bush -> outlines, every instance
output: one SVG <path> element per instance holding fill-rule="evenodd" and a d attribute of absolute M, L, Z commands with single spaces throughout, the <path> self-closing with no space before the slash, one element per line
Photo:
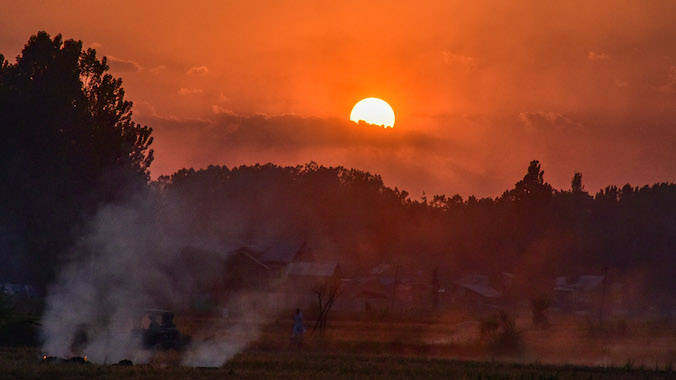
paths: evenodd
<path fill-rule="evenodd" d="M 15 307 L 11 305 L 9 298 L 5 294 L 0 294 L 0 346 L 33 346 L 38 344 L 38 328 L 39 324 L 31 319 L 26 318 L 22 319 L 18 317 L 15 311 Z"/>
<path fill-rule="evenodd" d="M 520 354 L 523 350 L 523 341 L 520 333 L 516 328 L 514 319 L 508 315 L 504 310 L 489 316 L 480 321 L 480 340 L 485 343 L 490 351 L 497 354 Z"/>
<path fill-rule="evenodd" d="M 0 346 L 10 347 L 27 346 L 34 346 L 38 344 L 38 330 L 39 324 L 31 320 L 11 320 L 0 325 Z"/>
<path fill-rule="evenodd" d="M 548 310 L 551 304 L 549 297 L 545 296 L 539 296 L 531 299 L 531 303 L 532 319 L 533 325 L 541 327 L 549 327 Z"/>

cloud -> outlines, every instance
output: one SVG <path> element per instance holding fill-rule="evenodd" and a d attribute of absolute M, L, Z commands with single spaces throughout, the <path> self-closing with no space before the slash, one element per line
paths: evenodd
<path fill-rule="evenodd" d="M 108 56 L 107 59 L 112 72 L 113 71 L 122 73 L 137 72 L 143 70 L 142 66 L 135 62 L 130 60 L 121 59 L 113 56 Z"/>
<path fill-rule="evenodd" d="M 445 49 L 442 53 L 442 59 L 444 64 L 451 65 L 457 65 L 463 67 L 468 70 L 475 69 L 476 65 L 475 59 L 472 57 L 453 53 Z"/>
<path fill-rule="evenodd" d="M 604 53 L 599 53 L 591 51 L 587 53 L 587 56 L 588 60 L 593 61 L 597 61 L 610 60 L 610 56 L 608 54 Z"/>
<path fill-rule="evenodd" d="M 352 122 L 335 119 L 324 119 L 316 117 L 302 117 L 294 115 L 271 116 L 259 115 L 237 115 L 223 110 L 219 115 L 212 128 L 220 129 L 223 142 L 226 146 L 275 147 L 286 149 L 313 148 L 321 146 L 343 147 L 347 148 L 361 146 L 399 147 L 412 146 L 430 146 L 441 142 L 431 136 L 418 132 L 413 132 L 398 128 L 385 128 L 364 124 L 358 125 Z"/>
<path fill-rule="evenodd" d="M 582 127 L 582 124 L 571 119 L 563 115 L 553 112 L 536 111 L 538 112 L 522 112 L 519 114 L 519 118 L 523 123 L 527 129 L 536 130 L 543 130 L 547 131 L 556 130 L 563 130 L 576 129 Z"/>
<path fill-rule="evenodd" d="M 434 134 L 408 130 L 404 128 L 384 128 L 367 124 L 359 125 L 347 120 L 331 118 L 303 117 L 296 115 L 273 116 L 258 114 L 236 114 L 225 107 L 212 107 L 210 118 L 201 120 L 168 118 L 148 115 L 141 121 L 153 128 L 157 144 L 156 151 L 158 159 L 153 164 L 152 175 L 170 174 L 183 167 L 201 168 L 213 164 L 234 166 L 239 165 L 272 162 L 282 165 L 294 165 L 313 161 L 327 165 L 339 165 L 373 171 L 383 175 L 391 186 L 401 186 L 403 182 L 416 184 L 407 186 L 409 191 L 441 191 L 444 172 L 435 172 L 440 152 L 461 152 L 464 148 L 455 141 Z"/>
<path fill-rule="evenodd" d="M 208 74 L 209 70 L 207 66 L 202 65 L 202 66 L 191 67 L 191 68 L 187 70 L 186 74 L 190 76 L 203 76 Z"/>
<path fill-rule="evenodd" d="M 212 105 L 211 108 L 213 113 L 216 114 L 234 114 L 234 112 L 219 105 Z"/>
<path fill-rule="evenodd" d="M 614 78 L 614 85 L 615 83 L 616 87 L 621 88 L 627 87 L 629 84 L 627 81 L 617 77 Z"/>
<path fill-rule="evenodd" d="M 676 94 L 676 65 L 671 65 L 673 66 L 670 66 L 666 83 L 658 88 L 659 91 L 664 93 L 667 94 Z"/>
<path fill-rule="evenodd" d="M 203 92 L 203 90 L 198 88 L 181 88 L 176 92 L 180 95 L 183 96 L 190 95 L 199 94 Z"/>
<path fill-rule="evenodd" d="M 101 48 L 103 45 L 101 43 L 97 42 L 92 42 L 87 45 L 89 48 L 96 49 Z"/>
<path fill-rule="evenodd" d="M 158 74 L 166 70 L 166 66 L 162 65 L 161 65 L 154 67 L 150 69 L 149 70 L 150 73 L 154 74 Z"/>

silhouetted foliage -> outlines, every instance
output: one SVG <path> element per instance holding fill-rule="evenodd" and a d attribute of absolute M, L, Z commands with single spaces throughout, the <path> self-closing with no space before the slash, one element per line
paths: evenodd
<path fill-rule="evenodd" d="M 106 58 L 98 60 L 93 49 L 83 50 L 81 41 L 65 40 L 59 34 L 52 39 L 46 32 L 39 32 L 30 38 L 14 64 L 0 56 L 0 149 L 3 153 L 0 159 L 3 186 L 0 190 L 0 259 L 3 263 L 0 278 L 11 281 L 27 281 L 42 285 L 49 283 L 64 252 L 72 243 L 72 239 L 82 217 L 92 213 L 101 204 L 123 198 L 131 186 L 148 181 L 148 167 L 153 159 L 151 129 L 134 123 L 131 119 L 131 102 L 125 100 L 122 82 L 109 74 Z"/>
<path fill-rule="evenodd" d="M 599 273 L 608 265 L 620 276 L 634 279 L 632 293 L 646 295 L 650 302 L 662 303 L 672 300 L 676 284 L 670 276 L 676 268 L 676 258 L 671 257 L 676 233 L 676 184 L 657 184 L 639 189 L 626 186 L 621 189 L 611 186 L 592 197 L 584 191 L 579 173 L 574 176 L 577 185 L 570 191 L 556 191 L 546 182 L 539 162 L 532 161 L 525 176 L 498 199 L 436 195 L 426 202 L 411 200 L 406 192 L 386 187 L 379 176 L 353 169 L 326 167 L 311 163 L 304 166 L 284 167 L 271 164 L 234 167 L 211 166 L 203 170 L 184 169 L 158 180 L 164 199 L 188 199 L 186 215 L 194 215 L 192 232 L 228 236 L 231 227 L 219 227 L 213 222 L 227 216 L 252 239 L 264 236 L 273 239 L 301 239 L 307 241 L 323 259 L 339 261 L 349 274 L 361 273 L 380 263 L 398 263 L 404 266 L 432 271 L 438 267 L 440 276 L 447 278 L 470 272 L 486 273 L 495 278 L 502 272 L 514 272 L 514 292 L 529 300 L 552 291 L 554 277 Z"/>
<path fill-rule="evenodd" d="M 531 299 L 530 303 L 532 315 L 532 321 L 535 326 L 544 327 L 549 327 L 548 310 L 551 305 L 551 300 L 545 295 L 540 295 L 542 296 L 535 297 Z"/>
<path fill-rule="evenodd" d="M 480 334 L 480 340 L 486 344 L 487 348 L 495 354 L 512 355 L 521 353 L 523 349 L 523 341 L 520 333 L 516 328 L 515 320 L 503 310 L 501 310 L 482 319 L 479 324 Z"/>
<path fill-rule="evenodd" d="M 38 324 L 32 317 L 19 313 L 11 298 L 0 291 L 0 346 L 4 347 L 11 346 L 31 346 L 37 344 L 38 340 Z"/>

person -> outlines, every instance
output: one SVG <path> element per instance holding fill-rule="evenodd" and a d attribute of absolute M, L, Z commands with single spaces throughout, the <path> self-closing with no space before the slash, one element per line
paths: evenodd
<path fill-rule="evenodd" d="M 303 313 L 299 310 L 301 309 L 297 308 L 296 311 L 294 318 L 294 322 L 292 336 L 294 338 L 301 339 L 306 330 L 304 326 L 304 320 Z"/>
<path fill-rule="evenodd" d="M 160 328 L 160 326 L 153 315 L 150 315 L 149 318 L 150 321 L 148 329 L 149 330 L 154 331 L 152 332 L 159 330 Z"/>

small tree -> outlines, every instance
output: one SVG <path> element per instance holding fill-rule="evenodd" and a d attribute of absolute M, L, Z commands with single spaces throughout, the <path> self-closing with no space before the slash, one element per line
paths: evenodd
<path fill-rule="evenodd" d="M 584 187 L 582 183 L 582 174 L 578 172 L 575 172 L 571 182 L 571 188 L 572 192 L 576 193 L 580 193 L 584 191 Z"/>
<path fill-rule="evenodd" d="M 531 301 L 532 321 L 535 326 L 544 327 L 549 327 L 548 310 L 551 305 L 550 298 L 544 295 L 543 295 L 532 298 Z"/>
<path fill-rule="evenodd" d="M 516 328 L 515 320 L 503 310 L 486 317 L 480 321 L 480 340 L 486 344 L 489 349 L 495 353 L 502 354 L 513 354 L 521 352 L 523 348 L 523 341 L 520 333 Z"/>
<path fill-rule="evenodd" d="M 313 328 L 313 334 L 316 329 L 319 329 L 320 336 L 324 337 L 329 313 L 336 299 L 339 294 L 340 282 L 335 279 L 326 280 L 323 285 L 314 291 L 317 296 L 319 316 Z"/>

